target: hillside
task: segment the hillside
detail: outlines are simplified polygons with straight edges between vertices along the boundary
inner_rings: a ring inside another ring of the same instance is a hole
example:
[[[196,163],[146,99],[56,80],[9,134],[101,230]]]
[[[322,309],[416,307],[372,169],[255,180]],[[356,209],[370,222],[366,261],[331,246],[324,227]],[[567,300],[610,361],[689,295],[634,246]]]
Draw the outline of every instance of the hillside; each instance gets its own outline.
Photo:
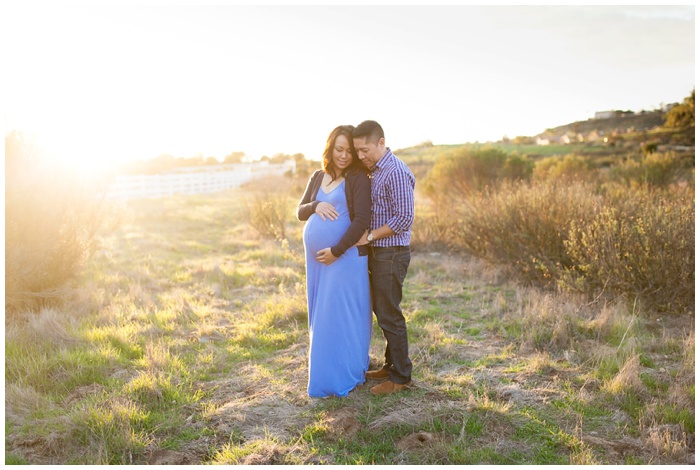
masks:
[[[619,113],[615,116],[603,119],[596,119],[592,118],[585,121],[579,121],[549,129],[542,133],[541,136],[560,135],[569,133],[587,135],[593,132],[597,132],[602,135],[649,131],[662,126],[665,121],[665,112],[660,110],[653,111],[643,111],[637,114],[629,113]]]
[[[672,150],[681,154],[687,159],[694,160],[695,128],[677,129],[663,127],[666,121],[666,113],[660,110],[636,112],[619,112],[610,118],[588,119],[550,128],[535,136],[522,136],[484,144],[472,143],[449,145],[434,145],[428,142],[413,147],[400,149],[396,151],[411,167],[418,176],[424,175],[439,158],[466,148],[496,147],[508,152],[514,152],[534,159],[559,155],[577,154],[590,156],[596,158],[596,164],[609,165],[614,159],[628,155],[632,152],[640,152],[647,147],[663,151]]]

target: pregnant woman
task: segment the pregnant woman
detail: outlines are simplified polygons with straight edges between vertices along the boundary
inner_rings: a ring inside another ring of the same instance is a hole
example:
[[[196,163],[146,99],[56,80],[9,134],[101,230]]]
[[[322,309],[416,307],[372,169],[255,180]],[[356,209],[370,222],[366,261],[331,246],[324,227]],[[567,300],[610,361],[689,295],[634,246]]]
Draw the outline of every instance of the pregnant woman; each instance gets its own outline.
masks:
[[[308,393],[310,397],[347,396],[352,389],[364,382],[369,363],[369,346],[372,321],[367,254],[367,245],[355,246],[369,226],[371,206],[370,185],[367,168],[360,162],[353,146],[352,126],[339,126],[332,131],[328,138],[323,156],[322,169],[312,175],[297,209],[298,220],[306,222],[303,233],[306,261],[308,318],[310,339]]]

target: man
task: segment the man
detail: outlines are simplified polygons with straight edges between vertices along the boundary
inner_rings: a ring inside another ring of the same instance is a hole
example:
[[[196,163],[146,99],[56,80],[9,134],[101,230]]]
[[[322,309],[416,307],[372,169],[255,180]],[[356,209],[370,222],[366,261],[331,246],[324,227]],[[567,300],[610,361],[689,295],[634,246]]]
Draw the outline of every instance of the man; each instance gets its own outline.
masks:
[[[405,163],[396,157],[386,145],[382,127],[376,121],[364,121],[356,127],[353,133],[353,139],[359,158],[371,171],[371,184],[372,206],[370,227],[367,235],[358,244],[370,243],[370,255],[368,260],[373,310],[386,339],[385,364],[381,369],[367,372],[366,379],[386,380],[370,389],[371,393],[378,395],[390,394],[408,389],[411,383],[412,364],[409,358],[406,322],[400,306],[404,281],[410,261],[410,230],[414,220],[414,199],[415,177]]]

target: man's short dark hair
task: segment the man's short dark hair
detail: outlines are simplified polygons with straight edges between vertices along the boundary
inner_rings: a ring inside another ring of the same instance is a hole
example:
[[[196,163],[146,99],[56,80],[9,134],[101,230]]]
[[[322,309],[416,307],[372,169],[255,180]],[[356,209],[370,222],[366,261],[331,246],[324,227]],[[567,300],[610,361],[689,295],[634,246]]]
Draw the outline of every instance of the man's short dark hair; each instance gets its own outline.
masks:
[[[365,140],[376,144],[380,139],[385,137],[383,129],[380,124],[375,121],[371,120],[366,120],[361,123],[354,129],[353,134],[353,138],[364,138]]]

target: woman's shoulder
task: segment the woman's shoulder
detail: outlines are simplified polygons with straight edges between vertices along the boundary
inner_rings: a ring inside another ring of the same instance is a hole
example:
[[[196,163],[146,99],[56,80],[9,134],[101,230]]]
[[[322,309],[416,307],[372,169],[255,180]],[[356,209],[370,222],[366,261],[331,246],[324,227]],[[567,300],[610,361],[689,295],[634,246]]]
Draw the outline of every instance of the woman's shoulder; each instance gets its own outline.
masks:
[[[370,181],[368,173],[359,169],[353,169],[346,174],[346,192],[365,192],[369,193],[371,189]]]
[[[346,179],[369,179],[369,176],[367,172],[360,168],[351,168],[346,175]]]
[[[324,174],[325,174],[323,170],[319,169],[313,172],[309,178],[309,182],[310,180],[311,182],[319,180],[323,178]]]

